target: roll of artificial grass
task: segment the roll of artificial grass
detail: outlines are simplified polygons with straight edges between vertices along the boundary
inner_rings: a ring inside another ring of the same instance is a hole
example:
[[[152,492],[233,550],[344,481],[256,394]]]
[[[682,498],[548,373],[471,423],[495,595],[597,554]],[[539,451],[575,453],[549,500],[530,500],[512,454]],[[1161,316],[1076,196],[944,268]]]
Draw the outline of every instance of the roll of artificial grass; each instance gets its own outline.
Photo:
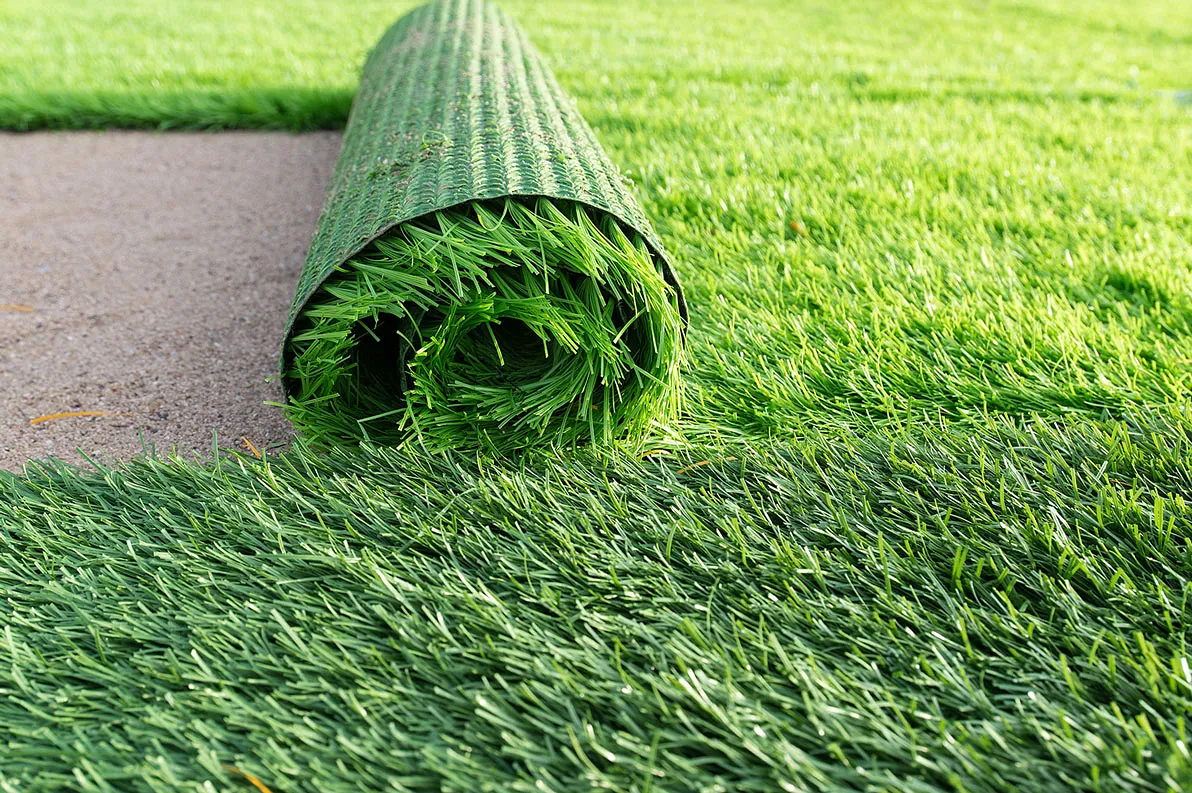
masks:
[[[662,246],[624,180],[520,28],[498,8],[480,0],[438,0],[408,13],[388,30],[366,62],[336,169],[290,313],[281,363],[287,414],[299,431],[319,445],[359,442],[399,443],[414,438],[429,448],[476,446],[503,452],[546,443],[576,444],[642,437],[678,412],[678,373],[686,309],[679,284]]]

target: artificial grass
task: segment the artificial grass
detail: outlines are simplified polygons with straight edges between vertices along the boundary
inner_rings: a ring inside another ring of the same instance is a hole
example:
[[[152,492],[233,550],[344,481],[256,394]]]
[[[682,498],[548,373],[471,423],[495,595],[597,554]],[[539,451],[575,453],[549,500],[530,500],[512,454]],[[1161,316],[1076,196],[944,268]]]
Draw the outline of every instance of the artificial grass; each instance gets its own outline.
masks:
[[[1186,636],[1191,549],[1192,421],[1138,414],[1126,422],[996,420],[960,431],[920,427],[857,435],[807,436],[793,444],[703,449],[647,457],[529,454],[515,463],[464,455],[373,449],[318,456],[302,450],[268,462],[222,459],[209,466],[145,461],[95,476],[58,468],[0,477],[0,569],[6,600],[0,647],[0,786],[7,790],[249,790],[235,766],[277,791],[435,790],[822,791],[1179,790],[1192,783],[1184,724],[1192,699]]]
[[[0,94],[0,128],[20,131],[98,129],[114,128],[172,130],[218,130],[232,128],[301,131],[341,128],[347,119],[352,97],[351,92],[288,87],[274,90],[184,90],[155,93],[68,90],[23,92],[15,96]]]
[[[507,0],[500,5],[525,27],[567,89],[579,98],[585,114],[608,98],[632,96],[650,85],[667,106],[679,102],[695,84],[715,92],[731,86],[742,105],[787,96],[810,108],[832,96],[864,101],[949,96],[978,97],[985,101],[1024,99],[1149,101],[1156,91],[1192,90],[1185,65],[1192,10],[1183,0],[1137,2],[1042,0],[961,5],[949,0],[903,3],[760,0],[743,3],[709,0],[694,7],[682,0],[648,0],[628,9],[608,0],[585,0],[565,4]],[[92,0],[6,0],[0,14],[0,128],[102,128],[112,124],[303,129],[344,125],[365,56],[388,25],[418,3],[408,0],[240,2],[236,0],[129,0],[116,4]],[[261,114],[258,100],[262,95],[287,99]]]
[[[413,437],[426,450],[481,448],[498,454],[542,443],[570,446],[585,442],[640,441],[677,420],[682,323],[676,298],[643,240],[629,240],[611,215],[595,221],[580,204],[561,208],[546,198],[528,204],[508,199],[491,208],[478,203],[404,226],[378,241],[372,251],[347,262],[303,310],[304,323],[292,339],[288,416],[303,436],[324,447],[367,440],[395,445]]]
[[[1178,790],[1187,786],[1189,506],[1189,403],[1192,381],[1192,133],[1187,108],[1160,92],[1183,89],[1192,42],[1187,4],[1031,3],[700,4],[501,3],[523,23],[636,193],[676,261],[691,308],[683,410],[668,454],[533,452],[515,463],[474,455],[370,450],[206,466],[145,462],[92,477],[65,471],[5,479],[0,509],[5,605],[0,608],[0,723],[18,728],[0,737],[0,785],[26,791],[71,785],[121,789],[252,788],[220,765],[240,766],[280,790],[484,788],[581,790],[592,780],[617,790],[751,789],[873,790]],[[84,92],[125,74],[124,91],[154,96],[153,79],[195,93],[256,85],[320,85],[349,97],[353,70],[396,9],[374,16],[343,3],[278,5],[292,23],[246,4],[219,6],[219,63],[205,61],[169,13],[125,18],[112,44],[45,15],[47,30],[0,41],[0,81]],[[103,30],[113,7],[79,2],[58,15]],[[319,14],[344,28],[326,59],[295,57],[327,35]],[[287,62],[322,71],[283,78]]]
[[[678,415],[678,373],[686,308],[672,265],[632,193],[519,25],[494,4],[479,0],[437,0],[402,16],[383,34],[365,64],[331,185],[296,290],[280,363],[290,416],[299,430],[319,444],[415,440],[426,450],[474,448],[503,453],[533,445],[640,440]]]

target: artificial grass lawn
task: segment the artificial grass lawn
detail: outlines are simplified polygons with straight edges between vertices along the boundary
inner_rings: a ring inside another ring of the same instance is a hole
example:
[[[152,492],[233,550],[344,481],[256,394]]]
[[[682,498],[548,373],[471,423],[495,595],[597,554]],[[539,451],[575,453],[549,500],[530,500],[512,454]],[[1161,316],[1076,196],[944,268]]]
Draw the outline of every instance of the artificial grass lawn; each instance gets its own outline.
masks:
[[[948,94],[976,99],[1149,99],[1150,92],[1192,90],[1186,65],[1192,7],[1180,0],[1120,3],[1109,0],[964,3],[942,0],[915,3],[757,2],[642,2],[627,10],[614,2],[535,3],[531,0],[507,0],[501,4],[527,31],[586,115],[649,93],[674,109],[717,108],[723,91],[733,90],[733,106],[794,98],[802,109],[839,97],[884,101]],[[340,126],[346,119],[364,56],[391,22],[417,3],[391,0],[239,2],[235,0],[126,0],[118,4],[87,0],[6,0],[0,11],[0,127],[233,126],[303,129]]]
[[[677,264],[692,309],[679,436],[645,459],[621,449],[499,459],[415,450],[301,453],[271,463],[145,464],[95,477],[61,471],[2,478],[0,571],[6,592],[0,624],[0,789],[194,789],[250,784],[221,765],[243,768],[277,790],[491,789],[792,790],[1176,790],[1191,784],[1185,732],[1192,682],[1187,660],[1192,418],[1192,117],[1166,93],[1187,88],[1192,12],[1185,3],[855,4],[508,4],[635,188]],[[401,9],[358,4],[183,5],[138,16],[83,2],[40,17],[22,0],[0,11],[13,34],[0,42],[4,123],[74,123],[78,96],[98,109],[78,121],[310,127],[341,118],[362,52]],[[268,92],[279,104],[258,116],[227,109]]]
[[[268,464],[225,460],[205,469],[186,464],[142,463],[92,479],[61,470],[0,479],[0,557],[6,609],[0,647],[1,784],[10,790],[78,789],[250,789],[223,765],[237,766],[279,790],[1165,790],[1190,783],[1184,719],[1190,700],[1185,628],[1189,564],[1187,491],[1192,435],[1166,418],[1140,416],[1132,429],[1072,419],[1019,426],[1007,420],[964,429],[805,437],[799,443],[735,448],[736,459],[691,453],[637,459],[534,456],[516,463],[407,451],[291,455]]]

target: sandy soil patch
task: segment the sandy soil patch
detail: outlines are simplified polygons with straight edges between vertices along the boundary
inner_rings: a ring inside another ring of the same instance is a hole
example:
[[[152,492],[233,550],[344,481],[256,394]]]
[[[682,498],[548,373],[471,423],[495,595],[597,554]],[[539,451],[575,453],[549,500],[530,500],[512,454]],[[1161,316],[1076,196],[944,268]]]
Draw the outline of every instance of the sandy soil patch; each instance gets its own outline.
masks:
[[[159,452],[210,453],[214,432],[224,447],[240,445],[242,437],[263,450],[284,445],[292,432],[278,409],[263,404],[281,398],[274,376],[285,318],[340,144],[339,133],[291,134],[237,133],[207,134],[110,132],[88,133],[0,134],[0,468],[17,470],[27,459],[54,456],[82,464],[76,449],[109,460],[125,459],[152,445]],[[111,415],[51,419],[30,424],[41,416],[94,411]]]

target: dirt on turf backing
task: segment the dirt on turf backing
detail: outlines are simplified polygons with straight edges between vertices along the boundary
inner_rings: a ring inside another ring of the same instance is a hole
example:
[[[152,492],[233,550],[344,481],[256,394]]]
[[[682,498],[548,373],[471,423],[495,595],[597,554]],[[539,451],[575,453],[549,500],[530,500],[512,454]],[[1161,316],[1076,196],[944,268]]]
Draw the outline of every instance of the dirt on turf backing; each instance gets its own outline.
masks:
[[[17,470],[29,459],[52,456],[85,465],[76,449],[111,462],[140,454],[144,448],[210,456],[215,432],[221,447],[275,449],[287,444],[292,431],[278,408],[263,404],[281,398],[274,376],[287,312],[339,149],[340,134],[103,132],[0,134],[0,469]],[[110,415],[61,417],[30,424],[44,415],[95,411]]]

